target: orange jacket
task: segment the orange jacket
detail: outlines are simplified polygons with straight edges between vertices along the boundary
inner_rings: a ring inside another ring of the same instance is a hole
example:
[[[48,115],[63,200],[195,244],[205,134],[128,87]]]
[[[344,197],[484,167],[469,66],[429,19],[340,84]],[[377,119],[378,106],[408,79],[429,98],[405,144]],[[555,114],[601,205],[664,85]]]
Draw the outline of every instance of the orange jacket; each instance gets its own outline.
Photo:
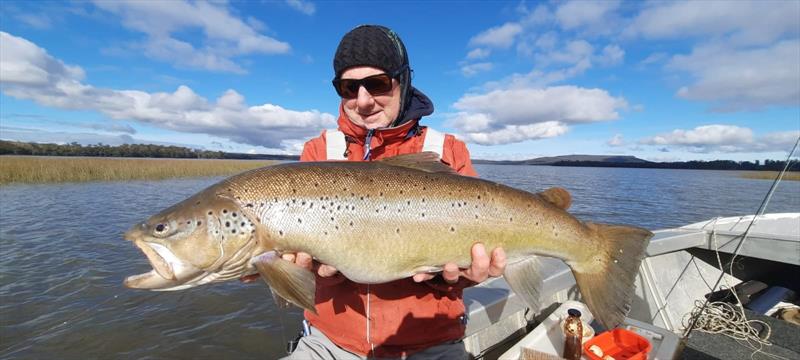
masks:
[[[317,277],[316,296],[316,314],[306,311],[305,316],[308,321],[339,346],[359,354],[380,357],[398,357],[449,341],[455,341],[463,337],[465,327],[462,321],[465,309],[462,299],[463,288],[473,285],[471,281],[462,278],[458,283],[451,285],[444,282],[440,276],[419,284],[408,278],[387,283],[367,285],[355,283],[338,274],[328,278]],[[417,126],[417,119],[394,128],[376,130],[371,141],[370,161],[396,155],[421,152],[427,128]],[[463,175],[476,176],[465,144],[449,134],[445,136],[442,160]],[[352,123],[340,109],[339,130],[345,134],[347,139],[347,158],[351,161],[362,161],[367,130]],[[320,136],[306,142],[300,161],[327,161],[326,138],[324,131]],[[409,131],[418,130],[415,135],[408,137]]]

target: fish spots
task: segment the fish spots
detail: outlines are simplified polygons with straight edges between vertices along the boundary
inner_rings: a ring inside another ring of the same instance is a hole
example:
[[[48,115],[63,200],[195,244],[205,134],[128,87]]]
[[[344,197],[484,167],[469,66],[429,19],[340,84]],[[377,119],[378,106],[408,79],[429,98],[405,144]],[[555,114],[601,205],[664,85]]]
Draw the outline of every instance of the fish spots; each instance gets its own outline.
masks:
[[[451,233],[455,233],[456,231],[455,227],[451,226],[450,229],[450,231]]]
[[[302,220],[303,219],[299,218],[297,220],[299,224],[302,224]]]
[[[354,222],[352,221],[350,221],[349,224],[352,228],[354,226]]]
[[[396,228],[396,234],[400,234],[400,228]]]
[[[284,236],[284,234],[283,230],[279,230],[279,234],[280,236]]]
[[[225,223],[225,227],[230,227],[231,225],[230,221],[226,221]]]
[[[197,226],[201,226],[203,222],[199,220],[197,222]]]
[[[227,209],[223,209],[222,212],[223,214],[227,214],[228,212],[228,210]]]
[[[213,216],[213,212],[212,211],[208,211],[207,215],[211,216],[212,214]]]

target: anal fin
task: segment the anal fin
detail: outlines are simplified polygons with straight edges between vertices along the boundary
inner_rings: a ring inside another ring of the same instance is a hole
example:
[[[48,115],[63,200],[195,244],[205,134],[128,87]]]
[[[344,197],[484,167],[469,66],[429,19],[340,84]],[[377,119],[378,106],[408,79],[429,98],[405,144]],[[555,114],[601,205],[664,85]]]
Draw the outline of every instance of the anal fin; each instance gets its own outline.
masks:
[[[523,299],[526,304],[537,314],[541,307],[540,291],[542,286],[543,281],[540,275],[540,263],[538,257],[534,256],[507,265],[504,272],[504,277],[507,282],[515,293]]]
[[[314,273],[291,262],[284,260],[274,251],[270,251],[259,255],[253,258],[251,262],[256,268],[264,281],[270,286],[278,306],[285,306],[286,301],[316,314],[315,303],[315,277]]]

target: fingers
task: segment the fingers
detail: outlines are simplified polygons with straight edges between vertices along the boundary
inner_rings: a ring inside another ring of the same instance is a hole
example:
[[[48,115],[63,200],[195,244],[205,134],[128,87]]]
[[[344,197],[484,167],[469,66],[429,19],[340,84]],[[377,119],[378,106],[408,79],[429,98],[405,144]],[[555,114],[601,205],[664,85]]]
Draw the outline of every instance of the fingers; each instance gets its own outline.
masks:
[[[296,264],[307,269],[312,270],[313,264],[313,259],[310,254],[302,252],[298,252],[297,254],[296,252],[295,264]]]
[[[320,264],[317,270],[318,275],[322,277],[329,277],[335,275],[338,271],[335,267],[328,265],[324,264]]]
[[[310,254],[302,252],[295,253],[286,253],[282,254],[282,259],[288,261],[293,262],[299,266],[307,269],[310,271],[316,271],[321,277],[329,277],[335,275],[338,271],[335,267],[315,262]]]
[[[458,266],[454,263],[449,263],[444,265],[442,272],[442,276],[444,280],[448,283],[456,283],[461,275],[461,271]]]
[[[490,259],[486,253],[484,245],[480,243],[476,243],[471,250],[472,262],[469,269],[462,271],[463,276],[475,282],[480,283],[490,276],[488,272],[490,264]]]
[[[422,282],[430,280],[434,278],[436,274],[426,273],[417,273],[412,277],[415,282]]]
[[[506,260],[506,255],[503,249],[498,247],[492,251],[491,262],[489,267],[488,274],[491,277],[498,277],[503,275],[507,263]]]

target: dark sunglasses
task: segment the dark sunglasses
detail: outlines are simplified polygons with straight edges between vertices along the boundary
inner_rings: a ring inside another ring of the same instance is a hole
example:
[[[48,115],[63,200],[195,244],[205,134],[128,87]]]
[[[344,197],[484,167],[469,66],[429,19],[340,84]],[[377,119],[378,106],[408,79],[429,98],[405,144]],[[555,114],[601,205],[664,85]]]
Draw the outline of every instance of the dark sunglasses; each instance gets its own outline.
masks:
[[[332,81],[335,88],[340,97],[347,99],[357,98],[359,89],[362,85],[371,95],[378,95],[390,92],[392,89],[392,77],[385,73],[383,73],[360,79],[335,79]]]
[[[339,96],[346,99],[353,99],[357,97],[359,89],[362,85],[371,95],[379,95],[387,93],[392,90],[392,79],[401,74],[406,68],[406,66],[404,66],[391,74],[383,73],[370,76],[360,79],[345,79],[337,78],[332,81],[334,87]]]

